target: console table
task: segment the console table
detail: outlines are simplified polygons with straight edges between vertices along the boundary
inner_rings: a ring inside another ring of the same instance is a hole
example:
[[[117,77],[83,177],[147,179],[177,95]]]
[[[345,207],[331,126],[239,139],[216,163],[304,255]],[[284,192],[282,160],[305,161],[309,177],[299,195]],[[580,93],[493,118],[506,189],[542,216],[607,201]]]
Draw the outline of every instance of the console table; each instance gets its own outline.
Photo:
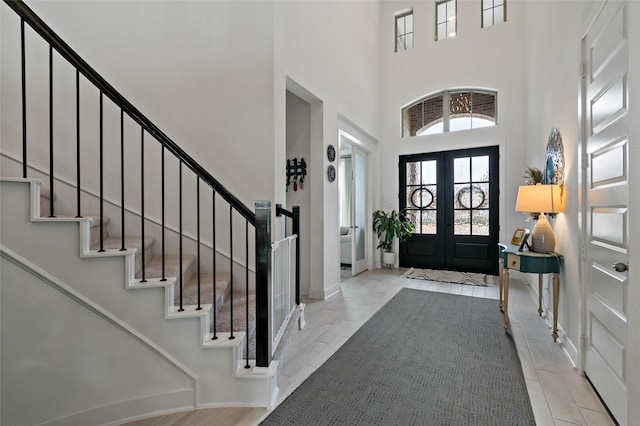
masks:
[[[500,275],[499,282],[499,290],[500,296],[499,305],[504,314],[504,326],[505,330],[509,328],[508,308],[509,282],[509,270],[516,270],[521,272],[538,274],[539,292],[539,301],[538,314],[542,315],[542,275],[548,273],[553,273],[553,311],[554,323],[552,335],[555,343],[558,337],[557,329],[558,313],[559,282],[560,262],[564,256],[555,252],[546,254],[527,251],[518,251],[519,247],[515,245],[507,243],[499,243],[499,271]]]

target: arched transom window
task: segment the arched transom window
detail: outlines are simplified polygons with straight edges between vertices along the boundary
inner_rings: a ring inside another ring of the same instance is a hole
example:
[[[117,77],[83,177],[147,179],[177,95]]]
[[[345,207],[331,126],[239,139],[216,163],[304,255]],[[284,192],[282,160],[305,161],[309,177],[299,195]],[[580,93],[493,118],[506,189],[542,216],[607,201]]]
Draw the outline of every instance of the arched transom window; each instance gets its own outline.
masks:
[[[445,132],[492,126],[497,125],[497,96],[495,92],[467,89],[446,91],[426,97],[402,109],[403,123],[403,137],[427,135]]]

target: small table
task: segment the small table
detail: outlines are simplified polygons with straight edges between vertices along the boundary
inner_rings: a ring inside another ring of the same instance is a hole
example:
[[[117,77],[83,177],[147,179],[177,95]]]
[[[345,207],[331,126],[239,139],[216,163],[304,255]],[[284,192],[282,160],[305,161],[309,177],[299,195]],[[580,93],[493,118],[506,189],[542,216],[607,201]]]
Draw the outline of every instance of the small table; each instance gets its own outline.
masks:
[[[538,314],[542,315],[542,275],[548,273],[553,273],[553,307],[554,325],[552,334],[554,342],[558,339],[557,329],[558,313],[559,283],[560,262],[564,257],[560,254],[555,252],[551,253],[539,253],[527,251],[518,251],[519,247],[515,245],[507,243],[499,243],[498,245],[500,250],[499,269],[500,276],[499,281],[499,291],[500,295],[499,306],[504,313],[504,326],[505,330],[509,328],[508,307],[509,281],[509,269],[516,270],[528,273],[538,273],[539,293],[539,301]]]

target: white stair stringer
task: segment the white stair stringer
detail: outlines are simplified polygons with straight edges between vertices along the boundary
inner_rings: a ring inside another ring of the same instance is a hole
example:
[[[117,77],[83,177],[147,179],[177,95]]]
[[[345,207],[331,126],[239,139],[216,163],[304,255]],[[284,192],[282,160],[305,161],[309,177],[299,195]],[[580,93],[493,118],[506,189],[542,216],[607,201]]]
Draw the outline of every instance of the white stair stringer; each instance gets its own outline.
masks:
[[[235,340],[227,333],[217,333],[218,339],[212,341],[210,331],[211,305],[203,305],[200,311],[191,306],[184,306],[184,311],[179,313],[173,304],[176,277],[168,277],[166,281],[151,278],[144,284],[134,278],[136,249],[103,251],[89,250],[91,218],[40,218],[40,189],[43,183],[34,179],[0,179],[2,201],[0,208],[2,227],[2,244],[53,276],[134,329],[196,374],[196,386],[193,406],[177,406],[167,401],[163,407],[141,405],[136,414],[126,419],[119,418],[115,409],[111,421],[120,421],[194,408],[233,406],[272,407],[277,395],[276,360],[269,368],[245,367],[246,361],[242,359],[246,335],[242,333],[234,332]],[[76,393],[79,397],[87,392],[81,385],[60,390],[60,383],[48,383],[55,390],[53,398],[69,398]],[[154,377],[136,377],[135,382],[144,386],[153,381]],[[90,362],[91,355],[78,353],[77,362]],[[116,401],[95,401],[102,407],[115,406]],[[170,392],[162,400],[171,400]]]

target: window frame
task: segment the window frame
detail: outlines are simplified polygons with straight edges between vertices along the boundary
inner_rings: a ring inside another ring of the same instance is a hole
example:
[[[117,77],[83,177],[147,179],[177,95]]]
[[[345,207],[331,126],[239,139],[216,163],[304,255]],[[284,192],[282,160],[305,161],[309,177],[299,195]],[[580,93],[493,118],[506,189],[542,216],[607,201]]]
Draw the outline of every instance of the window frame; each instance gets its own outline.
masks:
[[[480,9],[481,19],[481,28],[487,28],[507,22],[507,0],[501,0],[503,1],[502,5],[495,6],[495,0],[481,0],[480,6],[481,10]],[[498,24],[495,23],[495,11],[496,7],[503,7],[502,17],[502,21]],[[492,23],[489,25],[485,25],[484,14],[486,10],[492,10]],[[490,1],[492,2],[492,6],[488,7],[484,5]]]
[[[435,41],[440,41],[456,37],[457,35],[457,0],[440,0],[435,2]],[[445,20],[441,21],[439,19],[438,9],[440,5],[445,5]],[[440,39],[438,33],[440,24],[445,24],[446,29],[444,38]],[[450,20],[454,20],[454,31],[453,35],[449,32],[448,23]],[[451,3],[453,6],[453,19],[447,17],[449,14],[449,6]]]
[[[405,9],[394,13],[394,51],[395,53],[407,50],[414,47],[415,21],[413,14],[413,8],[409,9]],[[398,26],[399,20],[404,19],[403,26],[406,32],[406,18],[411,14],[412,22],[412,31],[399,34],[398,30]],[[399,43],[400,37],[404,37],[405,45],[404,49],[399,49]],[[411,41],[411,45],[409,46],[406,45],[406,37],[408,34],[412,34]]]
[[[434,133],[435,134],[447,133],[451,132],[451,115],[450,111],[451,107],[451,94],[469,92],[473,98],[474,94],[492,95],[494,100],[493,105],[494,109],[493,126],[487,126],[473,127],[465,129],[454,130],[454,131],[465,130],[472,130],[484,127],[494,127],[498,125],[498,92],[494,90],[463,87],[465,88],[453,88],[429,94],[401,108],[401,137],[406,138],[420,136],[428,136],[431,134],[417,134],[411,135],[412,131],[411,126],[406,126],[406,115],[410,109],[417,105],[435,98],[442,97],[442,115],[436,119],[442,121],[442,132]],[[424,108],[423,110],[422,127],[415,130],[421,130],[428,124],[434,122],[433,120],[428,123],[424,123]],[[471,110],[472,120],[474,115],[479,113]],[[435,121],[437,122],[428,128],[432,127],[441,121]]]

